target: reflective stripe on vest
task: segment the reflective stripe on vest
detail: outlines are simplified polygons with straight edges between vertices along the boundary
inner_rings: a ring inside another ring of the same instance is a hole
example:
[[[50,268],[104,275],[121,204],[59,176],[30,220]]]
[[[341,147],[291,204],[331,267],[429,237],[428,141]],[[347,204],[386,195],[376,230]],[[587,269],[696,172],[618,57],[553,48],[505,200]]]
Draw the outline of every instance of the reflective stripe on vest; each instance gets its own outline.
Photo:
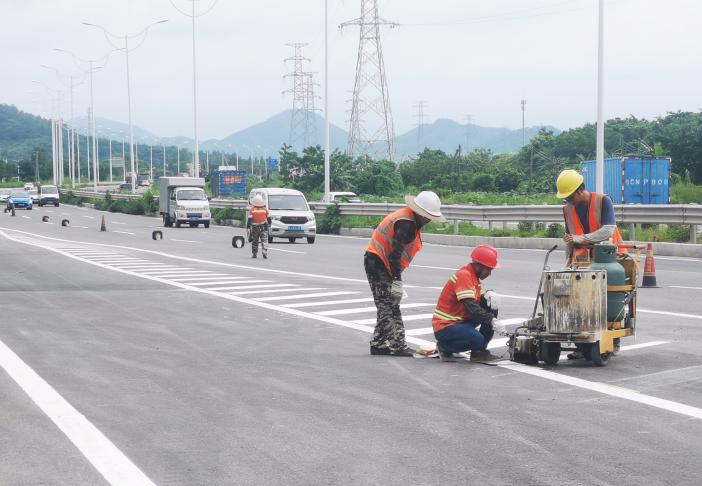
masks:
[[[603,202],[605,195],[592,192],[588,208],[588,224],[590,233],[596,231],[602,227],[601,221],[601,217]],[[564,219],[571,234],[578,235],[584,235],[585,231],[574,204],[567,203],[563,208]],[[627,249],[619,246],[622,241],[621,233],[615,224],[615,229],[611,238],[613,243],[618,246],[618,253],[628,253]],[[574,256],[583,256],[588,255],[588,249],[582,248],[574,247]]]
[[[392,271],[389,260],[389,256],[392,251],[392,244],[395,232],[395,223],[402,220],[407,220],[415,222],[414,212],[410,208],[405,207],[387,215],[376,228],[373,233],[366,251],[376,254],[383,262],[389,274],[392,275]],[[414,239],[408,244],[404,244],[400,257],[400,265],[402,270],[408,267],[411,261],[418,251],[422,248],[421,233],[418,228]]]

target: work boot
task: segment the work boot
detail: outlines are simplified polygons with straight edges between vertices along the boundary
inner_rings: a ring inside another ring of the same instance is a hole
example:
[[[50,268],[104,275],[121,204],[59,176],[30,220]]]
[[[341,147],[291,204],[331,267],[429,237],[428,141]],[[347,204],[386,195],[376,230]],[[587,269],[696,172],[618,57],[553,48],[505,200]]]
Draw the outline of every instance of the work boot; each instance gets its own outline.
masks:
[[[255,258],[253,259],[257,258],[257,255],[256,254],[252,254],[251,258]]]
[[[390,354],[391,356],[402,357],[413,357],[416,352],[417,351],[413,349],[408,346],[404,345],[406,346],[400,348],[396,350],[391,350]]]
[[[391,352],[390,348],[386,347],[379,347],[371,345],[370,346],[370,354],[376,356],[380,355],[387,356],[391,354]]]
[[[444,351],[441,347],[437,345],[437,350],[439,354],[440,360],[443,362],[455,362],[456,360],[455,355],[446,351]]]
[[[262,255],[263,259],[267,259],[267,253],[263,253]]]
[[[585,357],[583,352],[579,350],[576,350],[566,356],[570,360],[584,359]]]
[[[470,358],[471,361],[491,361],[500,359],[499,357],[494,355],[488,350],[472,350]]]

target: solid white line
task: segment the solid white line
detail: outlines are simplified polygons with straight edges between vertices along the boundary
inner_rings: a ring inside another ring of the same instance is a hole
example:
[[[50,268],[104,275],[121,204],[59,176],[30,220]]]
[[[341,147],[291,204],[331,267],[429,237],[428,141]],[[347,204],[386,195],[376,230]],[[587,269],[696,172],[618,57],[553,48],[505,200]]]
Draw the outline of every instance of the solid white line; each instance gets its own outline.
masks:
[[[300,251],[289,250],[277,248],[274,248],[269,246],[268,249],[268,250],[272,250],[276,251],[292,253],[301,254],[306,254],[306,252]]]
[[[237,296],[214,292],[210,290],[197,288],[176,282],[172,282],[161,278],[118,269],[87,260],[71,254],[60,249],[44,246],[32,241],[27,241],[26,244],[46,249],[73,259],[129,275],[139,277],[185,289],[241,303],[247,304],[312,320],[316,320],[341,327],[358,330],[367,333],[373,333],[373,328],[331,317],[319,315]],[[702,409],[650,397],[658,404],[666,403],[672,406],[671,411],[687,415],[692,412],[702,417]],[[405,340],[411,344],[434,348],[435,342],[410,336]],[[636,398],[647,397],[635,391],[612,387],[621,390],[626,390],[631,394],[619,397],[637,402]],[[504,346],[507,338],[492,339],[487,349]],[[524,365],[521,367],[505,365],[499,365],[505,368],[520,371],[524,368],[529,368]],[[10,240],[18,241],[3,231],[0,231],[1,235]],[[189,260],[195,260],[161,253],[165,256]],[[548,372],[555,377],[561,377],[557,373]],[[27,234],[21,231],[2,228],[11,231]],[[653,403],[646,403],[652,406],[658,406]],[[571,385],[578,386],[571,381]],[[543,377],[551,379],[548,375]],[[46,238],[52,240],[56,238]]]
[[[214,280],[209,280],[205,282],[189,281],[186,280],[182,282],[190,285],[201,286],[219,285],[226,284],[234,284],[234,283],[238,284],[247,281],[240,278],[225,278],[218,281]],[[268,282],[265,279],[264,282]]]
[[[199,241],[189,240],[178,239],[172,238],[171,241],[183,242],[194,243],[200,243]]]
[[[702,315],[689,314],[681,313],[677,313],[666,311],[661,311],[646,309],[642,309],[637,307],[636,312],[639,313],[645,313],[661,315],[680,317],[696,319],[702,319]]]
[[[431,320],[432,314],[414,314],[416,315],[404,316],[402,318],[403,322],[413,321],[418,320]],[[419,335],[424,334],[433,333],[432,328],[431,327],[427,328],[415,329],[405,331],[405,335]],[[370,324],[374,324],[377,322],[377,318],[372,318],[368,319],[354,320],[355,323],[366,325]]]
[[[631,345],[621,346],[620,351],[625,351],[644,348],[653,346],[666,344],[670,342],[666,341],[651,341],[653,342],[649,342]]]
[[[336,292],[327,292],[307,294],[296,295],[290,296],[268,297],[259,299],[252,299],[258,301],[269,301],[284,300],[299,299],[315,297],[320,297],[336,295],[345,295],[358,293],[359,292],[347,291],[338,291]]]
[[[291,292],[309,291],[316,290],[324,290],[324,288],[306,287],[294,287],[290,288],[285,288],[269,290],[259,290],[226,292],[231,295],[264,294]],[[289,298],[298,298],[298,296],[293,296]],[[265,299],[256,299],[259,300],[267,300]]]
[[[92,216],[83,215],[84,218],[95,219],[95,218],[96,217]]]
[[[672,285],[667,287],[674,288],[687,289],[698,290],[702,290],[702,287],[681,286],[680,286]]]
[[[116,233],[132,235],[135,236],[136,234],[132,232],[123,231],[113,230],[112,233]]]
[[[264,284],[260,285],[243,285],[223,287],[211,287],[207,290],[220,291],[228,290],[249,289],[254,289],[259,288],[263,289],[281,287],[297,287],[297,284]],[[243,283],[241,282],[235,282],[238,283]]]
[[[238,277],[232,277],[225,274],[219,273],[209,273],[196,276],[193,275],[189,276],[183,276],[172,278],[170,280],[186,282],[190,281],[213,280],[229,279],[234,278],[236,279]]]
[[[311,302],[297,303],[287,304],[282,304],[283,307],[294,308],[313,307],[320,306],[341,304],[367,302],[375,300],[371,297],[369,298],[360,298],[356,299],[336,300],[327,301]]]
[[[24,391],[29,397],[57,426],[106,480],[112,485],[155,485],[152,481],[119,450],[116,446],[81,413],[77,410],[8,347],[0,340],[0,365]]]
[[[365,312],[377,311],[377,308],[375,306],[369,307],[364,307],[345,309],[335,310],[329,311],[315,312],[316,315],[325,316],[343,315],[350,314]],[[410,304],[401,304],[399,308],[404,309],[419,307],[433,306],[436,304],[418,303],[412,303]]]
[[[77,228],[88,229],[88,227],[84,226],[77,225],[73,225],[74,228]]]

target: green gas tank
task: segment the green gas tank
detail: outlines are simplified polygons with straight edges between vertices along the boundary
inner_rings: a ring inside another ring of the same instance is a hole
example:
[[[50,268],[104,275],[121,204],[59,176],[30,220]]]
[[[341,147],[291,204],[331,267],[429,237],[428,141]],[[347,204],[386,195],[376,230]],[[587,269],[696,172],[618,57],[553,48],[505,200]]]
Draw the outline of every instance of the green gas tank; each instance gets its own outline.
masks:
[[[607,271],[607,282],[608,286],[615,286],[626,285],[626,275],[624,267],[616,261],[617,249],[615,245],[608,243],[601,243],[594,245],[594,262],[590,267],[591,270],[598,270],[603,269]],[[626,292],[616,292],[608,291],[607,296],[607,318],[608,322],[622,321],[625,313],[623,302],[626,296]]]

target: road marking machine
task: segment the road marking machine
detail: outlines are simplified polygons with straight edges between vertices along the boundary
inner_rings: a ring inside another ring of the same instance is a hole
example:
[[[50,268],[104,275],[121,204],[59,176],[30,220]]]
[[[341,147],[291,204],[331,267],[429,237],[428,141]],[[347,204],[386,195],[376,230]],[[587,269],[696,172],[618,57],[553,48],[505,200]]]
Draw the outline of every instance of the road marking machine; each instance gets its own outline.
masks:
[[[597,366],[605,366],[618,349],[620,338],[634,336],[636,320],[637,284],[641,247],[634,245],[623,245],[619,247],[634,250],[633,255],[618,252],[618,247],[607,242],[591,245],[587,261],[579,261],[562,270],[550,270],[547,264],[551,253],[557,246],[550,249],[546,255],[532,316],[508,336],[508,347],[511,360],[528,364],[537,364],[540,360],[552,366],[557,364],[562,350],[574,349],[581,352],[585,358]],[[536,315],[539,301],[543,311]]]

